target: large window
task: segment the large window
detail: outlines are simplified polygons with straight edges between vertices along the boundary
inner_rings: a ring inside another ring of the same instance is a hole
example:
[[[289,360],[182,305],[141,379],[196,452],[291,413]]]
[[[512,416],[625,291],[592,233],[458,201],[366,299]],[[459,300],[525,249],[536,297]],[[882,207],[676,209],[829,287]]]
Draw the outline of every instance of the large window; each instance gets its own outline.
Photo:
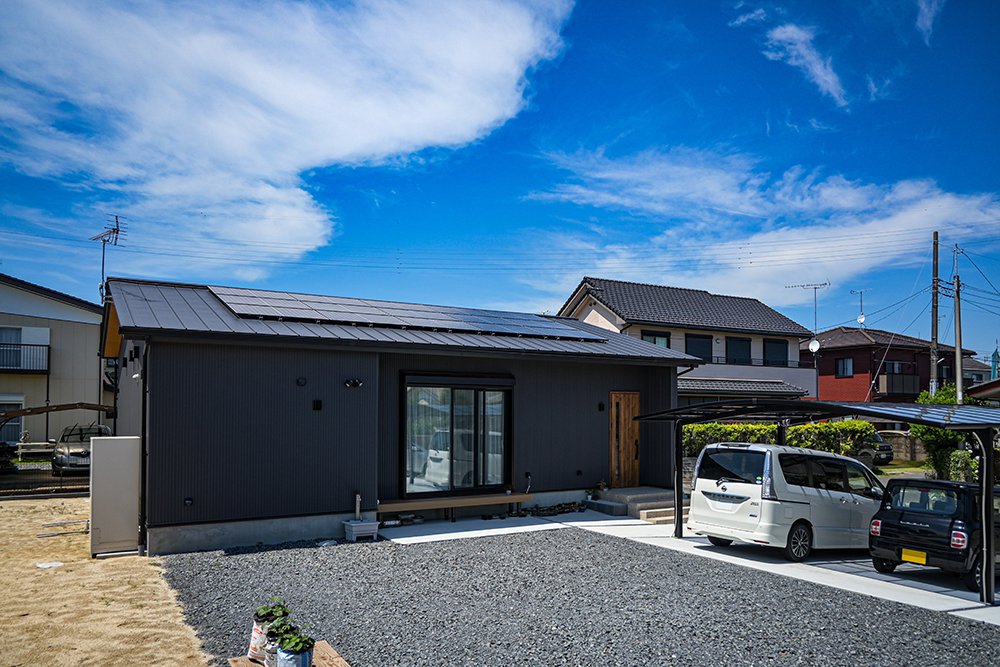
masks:
[[[708,335],[694,334],[685,334],[685,352],[689,355],[700,358],[707,362],[712,362],[712,337]]]
[[[670,333],[646,330],[641,330],[641,340],[670,349]]]
[[[505,484],[509,445],[509,389],[465,386],[424,386],[408,383],[406,390],[406,441],[405,490],[407,494],[454,491],[499,486]]]
[[[788,341],[780,339],[764,339],[764,366],[779,366],[783,367],[788,366]]]
[[[751,365],[751,339],[738,337],[726,337],[726,364]]]
[[[22,359],[21,332],[21,328],[0,327],[0,368],[9,369],[18,369],[22,368]]]

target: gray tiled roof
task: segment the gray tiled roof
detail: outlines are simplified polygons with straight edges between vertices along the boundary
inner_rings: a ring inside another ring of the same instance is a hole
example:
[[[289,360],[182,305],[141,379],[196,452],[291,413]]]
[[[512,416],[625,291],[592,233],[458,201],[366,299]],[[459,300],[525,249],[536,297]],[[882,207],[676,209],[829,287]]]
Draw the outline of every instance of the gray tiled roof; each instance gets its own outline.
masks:
[[[539,337],[514,333],[451,331],[442,328],[398,327],[375,325],[356,325],[323,321],[301,321],[264,314],[268,306],[262,305],[260,316],[249,312],[236,315],[216,294],[221,290],[208,286],[111,278],[108,285],[122,333],[128,335],[160,334],[263,339],[317,343],[368,349],[395,349],[440,351],[472,349],[492,354],[530,354],[581,357],[597,360],[604,358],[620,362],[675,366],[702,363],[693,357],[569,318],[520,314],[525,322],[537,318],[551,327],[566,328],[566,337]],[[243,293],[246,301],[276,295],[279,299],[289,293],[224,288],[228,296]],[[434,312],[438,307],[413,305]],[[574,330],[582,333],[579,338],[570,335]]]
[[[906,348],[929,351],[931,345],[930,341],[883,330],[865,328],[840,326],[818,333],[816,337],[821,345],[821,354],[823,349],[831,349],[857,347],[887,347]],[[939,343],[939,351],[954,353],[954,346],[950,346]],[[800,344],[800,350],[807,351],[809,342],[804,342]],[[974,351],[963,348],[963,353],[973,355]]]
[[[724,395],[729,396],[740,395],[805,396],[808,391],[783,381],[765,381],[724,379],[678,378],[678,385],[677,389],[679,394],[686,394],[690,393]]]
[[[601,302],[625,321],[632,323],[727,331],[807,337],[812,335],[811,331],[753,298],[711,294],[708,291],[585,277],[559,313],[568,316],[582,298],[589,296]]]

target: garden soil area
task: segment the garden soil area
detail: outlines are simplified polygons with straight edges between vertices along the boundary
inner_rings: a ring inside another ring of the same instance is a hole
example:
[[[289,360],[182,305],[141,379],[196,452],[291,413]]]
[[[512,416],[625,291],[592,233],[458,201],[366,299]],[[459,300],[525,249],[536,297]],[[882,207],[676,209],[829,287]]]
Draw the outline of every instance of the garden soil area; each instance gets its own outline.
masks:
[[[208,664],[208,658],[201,650],[201,641],[185,622],[175,595],[164,580],[157,560],[133,556],[97,560],[89,556],[89,534],[76,534],[38,539],[38,533],[80,530],[85,524],[43,528],[41,524],[89,518],[90,507],[88,498],[59,498],[42,500],[0,499],[0,589],[4,594],[4,604],[0,605],[0,626],[5,630],[0,648],[0,667],[51,665],[161,665],[169,667],[199,667]],[[61,566],[42,569],[36,564],[62,562]]]

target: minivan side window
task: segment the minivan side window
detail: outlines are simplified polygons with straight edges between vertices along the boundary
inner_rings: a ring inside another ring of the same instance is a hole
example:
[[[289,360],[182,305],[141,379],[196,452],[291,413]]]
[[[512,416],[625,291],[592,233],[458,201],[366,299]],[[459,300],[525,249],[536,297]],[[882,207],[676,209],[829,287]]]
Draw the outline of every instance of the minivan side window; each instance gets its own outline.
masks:
[[[810,463],[813,481],[812,487],[834,491],[845,491],[844,472],[844,465],[839,461],[817,458],[812,458]]]
[[[801,486],[809,486],[808,462],[809,456],[802,454],[779,454],[779,463],[786,483]]]
[[[872,488],[876,486],[881,487],[881,483],[877,482],[866,470],[859,465],[848,463],[847,468],[848,489],[853,493],[867,497],[873,497]]]
[[[698,473],[700,479],[718,480],[725,479],[750,483],[761,484],[765,459],[765,454],[760,452],[741,450],[720,449],[704,453]]]

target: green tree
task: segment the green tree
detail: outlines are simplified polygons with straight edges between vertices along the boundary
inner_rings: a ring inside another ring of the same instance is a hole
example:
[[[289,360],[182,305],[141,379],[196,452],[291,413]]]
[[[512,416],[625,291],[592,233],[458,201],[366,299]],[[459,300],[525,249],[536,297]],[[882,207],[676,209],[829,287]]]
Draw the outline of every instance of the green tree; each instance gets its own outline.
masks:
[[[938,478],[946,480],[950,478],[951,466],[951,454],[962,445],[968,434],[964,432],[948,430],[940,428],[917,425],[911,425],[911,434],[923,441],[925,450]],[[923,391],[915,401],[919,404],[956,404],[956,387],[952,384],[948,384],[939,389],[932,398],[928,391]],[[982,404],[982,402],[973,399],[965,398],[965,404]]]

